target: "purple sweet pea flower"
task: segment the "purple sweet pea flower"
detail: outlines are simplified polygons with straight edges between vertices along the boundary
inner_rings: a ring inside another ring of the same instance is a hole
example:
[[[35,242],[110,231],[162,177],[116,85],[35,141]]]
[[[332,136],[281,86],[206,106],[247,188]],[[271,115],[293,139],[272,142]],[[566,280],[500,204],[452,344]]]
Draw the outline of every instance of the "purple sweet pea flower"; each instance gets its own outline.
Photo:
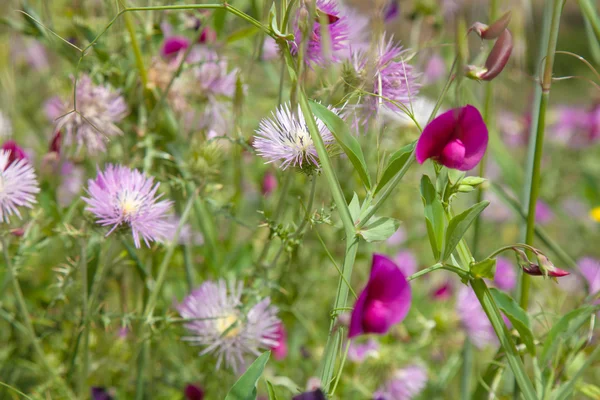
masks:
[[[190,45],[190,40],[185,37],[181,36],[170,36],[164,40],[160,50],[161,56],[166,59],[171,59],[177,56],[181,52],[186,50]]]
[[[324,394],[321,389],[316,389],[316,390],[309,392],[302,393],[298,395],[293,397],[293,400],[326,400],[326,398]]]
[[[385,334],[391,326],[402,321],[408,313],[411,303],[411,288],[401,270],[388,257],[374,253],[371,272],[368,283],[359,296],[352,313],[349,331],[350,338],[367,333]]]
[[[449,168],[465,171],[472,169],[479,163],[485,153],[488,142],[488,130],[479,111],[471,105],[450,110],[434,119],[430,124],[426,126],[417,143],[416,150],[416,158],[420,165],[430,158]]]
[[[203,400],[205,396],[205,393],[203,389],[198,385],[192,384],[187,384],[184,391],[185,399],[188,400]]]
[[[4,142],[0,149],[9,152],[8,161],[8,166],[14,162],[23,159],[27,161],[28,159],[26,152],[13,140],[9,140]]]

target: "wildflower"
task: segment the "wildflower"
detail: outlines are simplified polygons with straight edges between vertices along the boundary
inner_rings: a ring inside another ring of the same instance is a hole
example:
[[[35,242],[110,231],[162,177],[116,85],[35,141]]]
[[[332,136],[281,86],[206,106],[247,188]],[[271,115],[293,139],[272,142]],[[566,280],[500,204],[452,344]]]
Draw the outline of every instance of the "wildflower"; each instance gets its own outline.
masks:
[[[431,292],[431,296],[434,300],[443,301],[447,300],[453,295],[454,289],[450,281],[446,281]]]
[[[61,207],[65,207],[72,203],[73,199],[80,193],[84,182],[85,172],[82,167],[76,165],[66,160],[61,166],[60,173],[62,180],[57,192],[57,199],[58,203]]]
[[[534,251],[537,258],[537,263],[531,262],[523,251],[519,249],[513,248],[513,250],[516,254],[518,263],[524,272],[533,276],[540,276],[556,278],[566,276],[570,274],[569,272],[555,267],[553,263],[543,254],[537,250]]]
[[[428,379],[426,369],[418,365],[412,365],[396,370],[391,378],[374,394],[373,399],[376,400],[409,400],[417,396],[425,388]]]
[[[326,400],[326,398],[324,394],[320,388],[318,388],[313,391],[302,393],[293,397],[292,400]]]
[[[358,363],[362,363],[366,358],[371,357],[378,357],[379,343],[370,337],[367,342],[362,343],[358,343],[354,341],[351,342],[348,349],[348,359],[353,362]]]
[[[187,384],[184,391],[185,399],[188,400],[203,400],[205,396],[204,390],[198,385],[192,384]]]
[[[184,52],[188,48],[190,44],[190,40],[185,37],[181,36],[171,36],[164,39],[160,50],[161,56],[166,59],[172,59],[176,57],[182,52]]]
[[[312,25],[312,30],[306,37],[304,36],[306,29],[301,26],[307,23],[301,19],[306,15],[306,8],[300,6],[296,21],[295,36],[297,41],[292,44],[292,52],[296,53],[302,48],[301,43],[307,41],[306,45],[305,62],[307,65],[313,63],[320,66],[324,66],[330,62],[339,62],[340,60],[337,54],[347,49],[348,44],[347,40],[349,33],[349,28],[345,17],[340,13],[336,0],[316,0],[317,18]],[[327,21],[327,42],[331,54],[326,54],[322,36],[321,17]]]
[[[33,168],[25,158],[14,158],[11,162],[11,155],[14,153],[9,150],[0,150],[0,220],[9,223],[10,216],[14,214],[21,218],[18,207],[23,206],[31,209],[36,202],[35,195],[40,191],[35,173]]]
[[[485,153],[488,142],[488,130],[479,111],[470,105],[460,108],[456,108],[443,113],[426,126],[416,145],[416,159],[422,165],[429,157],[449,168],[457,169],[463,171],[468,171],[477,165]]]
[[[537,223],[541,224],[545,224],[550,222],[554,218],[554,214],[552,210],[548,204],[540,200],[536,203],[535,214],[535,218]]]
[[[97,179],[88,181],[88,197],[82,198],[88,205],[85,210],[92,212],[98,218],[97,222],[103,226],[112,226],[107,236],[120,226],[124,225],[130,227],[136,248],[140,248],[140,235],[148,247],[150,241],[161,241],[168,238],[173,227],[168,221],[168,214],[172,205],[171,201],[159,200],[163,195],[157,195],[159,186],[152,178],[137,170],[133,170],[123,166],[109,164],[104,171],[98,171]]]
[[[493,328],[480,304],[474,291],[469,286],[462,286],[458,293],[456,303],[456,310],[462,326],[473,345],[478,348],[481,349],[489,345],[498,345],[498,340]]]
[[[8,165],[9,165],[16,161],[23,159],[27,160],[28,158],[24,150],[19,146],[17,144],[14,140],[9,140],[4,142],[0,149],[9,152]]]
[[[272,115],[272,119],[266,118],[261,121],[255,137],[253,145],[259,155],[267,160],[267,163],[281,162],[281,168],[286,169],[290,166],[299,168],[306,171],[311,171],[319,167],[318,155],[307,127],[302,110],[298,106],[297,115],[293,114],[288,104],[280,106]],[[326,145],[332,144],[334,140],[333,136],[321,121],[317,119],[317,125],[320,134]]]
[[[279,323],[278,328],[276,333],[277,339],[277,343],[275,346],[271,347],[271,351],[273,356],[276,360],[282,360],[286,357],[288,352],[287,341],[287,332],[283,324],[284,323]]]
[[[359,296],[353,309],[349,331],[349,338],[365,333],[385,334],[391,326],[400,322],[406,317],[410,308],[411,300],[411,289],[402,271],[388,257],[374,253],[371,272],[368,283]]]
[[[438,53],[434,53],[427,62],[423,71],[424,77],[424,81],[429,84],[434,83],[443,78],[446,74],[446,65],[444,60]]]
[[[585,279],[587,283],[588,287],[588,294],[593,295],[600,291],[600,260],[595,259],[590,257],[583,257],[577,261],[582,275]]]
[[[396,113],[400,107],[408,108],[413,97],[417,95],[420,87],[416,80],[417,76],[412,66],[402,59],[407,53],[401,46],[394,43],[392,38],[387,39],[384,35],[375,48],[375,54],[369,49],[356,51],[353,56],[353,66],[354,72],[359,79],[364,81],[366,90],[373,94],[364,97],[364,103],[360,105],[364,110],[364,115],[361,122],[365,123],[380,109],[380,105]]]
[[[549,130],[552,139],[556,142],[567,145],[572,148],[582,148],[594,143],[600,139],[600,103],[593,105],[590,109],[580,106],[560,106],[555,111],[555,122],[550,125]]]
[[[261,190],[264,196],[268,196],[276,189],[278,185],[276,175],[269,171],[264,174]]]
[[[400,9],[399,4],[397,0],[389,0],[386,5],[384,9],[383,18],[384,16],[384,21],[387,22],[391,21],[395,19],[399,16],[400,12]]]
[[[596,222],[600,222],[600,206],[593,208],[590,212],[590,218]]]
[[[124,98],[117,92],[112,90],[106,86],[98,86],[93,84],[89,76],[84,75],[77,81],[76,96],[77,102],[76,106],[77,111],[66,115],[59,120],[56,129],[62,131],[64,135],[64,144],[70,146],[76,143],[78,152],[84,146],[90,154],[106,151],[105,141],[111,137],[120,135],[124,133],[115,125],[127,115],[127,109]],[[72,104],[63,104],[63,114],[74,109]]]
[[[400,269],[405,276],[409,276],[413,274],[417,271],[418,267],[418,262],[413,252],[409,250],[400,250],[395,256],[393,260]]]
[[[494,285],[500,289],[505,291],[509,291],[513,290],[516,284],[516,272],[513,265],[511,261],[503,257],[496,257],[496,272],[494,278]]]
[[[259,349],[268,349],[278,344],[278,329],[280,321],[277,317],[277,308],[271,305],[269,296],[262,300],[251,308],[244,314],[241,309],[242,282],[232,284],[228,290],[226,284],[222,279],[217,282],[207,281],[185,298],[177,308],[182,318],[191,319],[185,326],[191,335],[183,338],[193,344],[206,347],[198,354],[216,353],[217,357],[216,369],[220,368],[222,361],[236,373],[244,366],[244,356],[248,354],[259,355]]]

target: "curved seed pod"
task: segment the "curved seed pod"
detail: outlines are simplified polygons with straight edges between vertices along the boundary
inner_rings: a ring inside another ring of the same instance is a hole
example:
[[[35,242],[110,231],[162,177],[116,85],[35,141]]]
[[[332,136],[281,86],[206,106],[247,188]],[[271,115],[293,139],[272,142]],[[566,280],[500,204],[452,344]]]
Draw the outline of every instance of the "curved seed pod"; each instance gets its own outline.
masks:
[[[511,19],[511,11],[508,11],[501,17],[490,25],[489,26],[480,22],[475,22],[469,29],[467,33],[474,31],[481,38],[485,40],[492,40],[496,39],[506,30]]]
[[[479,78],[487,81],[491,80],[501,73],[508,61],[512,52],[513,44],[512,36],[509,30],[505,29],[496,42],[485,63],[486,72],[482,74]]]

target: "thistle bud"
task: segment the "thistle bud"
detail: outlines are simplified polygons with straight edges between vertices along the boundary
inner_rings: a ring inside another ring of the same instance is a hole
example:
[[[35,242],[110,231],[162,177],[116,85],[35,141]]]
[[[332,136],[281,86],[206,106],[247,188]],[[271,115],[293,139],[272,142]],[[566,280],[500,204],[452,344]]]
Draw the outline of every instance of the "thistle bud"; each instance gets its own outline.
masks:
[[[507,28],[511,18],[511,12],[509,11],[489,26],[480,22],[476,22],[469,28],[468,33],[472,31],[476,32],[481,39],[488,40],[493,40],[498,38]]]

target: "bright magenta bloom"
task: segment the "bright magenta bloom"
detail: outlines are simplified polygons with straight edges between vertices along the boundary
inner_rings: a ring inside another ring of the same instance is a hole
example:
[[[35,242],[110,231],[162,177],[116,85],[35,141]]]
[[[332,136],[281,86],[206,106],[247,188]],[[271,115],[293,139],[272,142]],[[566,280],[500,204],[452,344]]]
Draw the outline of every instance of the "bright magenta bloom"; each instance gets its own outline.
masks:
[[[349,338],[366,333],[385,334],[391,326],[402,321],[408,313],[411,303],[411,288],[400,268],[385,256],[374,253],[371,272],[368,283],[359,296],[352,313],[349,331]]]
[[[465,171],[470,170],[478,164],[485,153],[488,142],[488,130],[479,111],[471,105],[450,110],[435,118],[423,131],[417,143],[416,150],[416,159],[421,164],[430,158],[449,168]]]

